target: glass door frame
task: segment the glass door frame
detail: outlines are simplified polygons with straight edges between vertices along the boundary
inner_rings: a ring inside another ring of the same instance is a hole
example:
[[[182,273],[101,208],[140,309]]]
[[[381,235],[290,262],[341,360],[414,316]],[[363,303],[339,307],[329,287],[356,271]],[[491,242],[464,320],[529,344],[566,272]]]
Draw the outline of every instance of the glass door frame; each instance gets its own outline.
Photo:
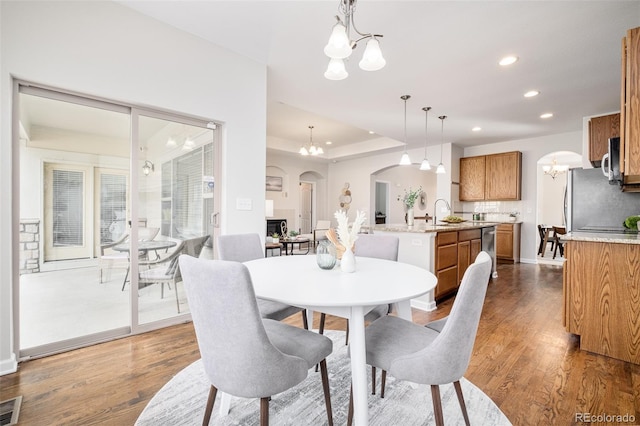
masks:
[[[223,131],[220,122],[179,113],[167,112],[83,94],[13,78],[12,83],[12,166],[14,178],[12,184],[12,225],[14,230],[19,229],[20,219],[20,94],[24,93],[77,104],[122,112],[130,115],[130,145],[129,182],[131,217],[131,224],[137,224],[131,227],[131,252],[137,253],[139,208],[139,199],[133,195],[139,186],[141,171],[137,170],[140,156],[138,135],[140,115],[159,118],[198,126],[213,130],[214,134],[213,169],[216,183],[214,193],[214,213],[210,219],[213,224],[213,238],[219,232],[221,191],[221,147]],[[20,346],[20,295],[19,240],[18,232],[14,232],[12,242],[12,315],[13,352],[19,361],[35,357],[46,356],[165,327],[186,322],[191,320],[190,312],[161,320],[142,324],[138,324],[138,265],[136,261],[131,263],[130,320],[129,326],[116,328],[22,350]]]
[[[219,131],[218,135],[214,134],[213,149],[213,158],[214,182],[220,182],[220,140],[219,136],[221,132],[219,125],[213,122],[177,114],[144,108],[133,107],[131,111],[131,138],[133,151],[131,157],[131,180],[132,188],[140,188],[139,181],[142,174],[138,165],[140,161],[140,150],[139,129],[141,116],[170,121],[192,126],[200,127],[204,130]],[[170,317],[147,323],[140,323],[139,318],[138,278],[139,274],[139,267],[138,262],[134,260],[131,264],[131,288],[137,290],[130,293],[132,335],[186,322],[191,320],[191,313],[183,313]],[[214,185],[214,213],[212,218],[214,234],[209,236],[215,240],[219,228],[220,196],[220,185]],[[138,223],[139,217],[139,198],[131,196],[131,223]],[[138,240],[137,227],[131,227],[131,252],[136,254]]]

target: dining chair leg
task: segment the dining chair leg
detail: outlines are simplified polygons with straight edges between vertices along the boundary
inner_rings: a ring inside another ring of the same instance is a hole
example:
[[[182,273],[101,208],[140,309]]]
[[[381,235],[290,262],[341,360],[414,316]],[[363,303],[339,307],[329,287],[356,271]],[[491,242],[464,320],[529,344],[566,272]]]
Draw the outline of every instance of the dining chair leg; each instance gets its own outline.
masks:
[[[178,294],[177,281],[174,285],[176,298],[177,310],[178,313],[180,313],[179,299]]]
[[[382,370],[381,377],[381,398],[384,398],[386,382],[386,370]]]
[[[346,332],[345,345],[348,345],[349,341],[349,324],[347,320],[346,327]]]
[[[370,394],[375,395],[376,393],[376,367],[372,366],[371,368],[372,374],[372,393]]]
[[[129,273],[130,271],[130,267],[127,267],[127,268],[124,280],[123,281],[123,285],[121,291],[124,291],[128,278]]]
[[[265,397],[260,399],[260,426],[268,426],[269,424],[269,402],[270,398],[269,397]]]
[[[350,387],[349,402],[348,411],[347,426],[352,426],[353,418],[354,407],[353,400],[353,387],[352,383]]]
[[[459,381],[455,381],[453,384],[456,391],[456,392],[460,406],[462,411],[466,426],[470,426],[470,424],[466,407],[460,383]]]
[[[211,385],[208,398],[204,416],[202,424],[203,426],[207,426],[209,423],[213,409],[214,404],[217,393],[217,388],[212,385]]]
[[[433,405],[434,415],[437,426],[444,426],[443,414],[442,410],[440,392],[438,385],[431,385],[431,389]]]
[[[320,363],[320,368],[323,388],[326,408],[328,420],[328,425],[333,426],[333,421],[330,391],[328,376],[327,370],[326,359],[323,359]]]
[[[309,330],[308,320],[307,315],[306,309],[303,309],[301,312],[302,316],[303,324],[304,329]]]
[[[323,334],[325,325],[326,315],[325,313],[321,313],[319,328],[319,334]]]

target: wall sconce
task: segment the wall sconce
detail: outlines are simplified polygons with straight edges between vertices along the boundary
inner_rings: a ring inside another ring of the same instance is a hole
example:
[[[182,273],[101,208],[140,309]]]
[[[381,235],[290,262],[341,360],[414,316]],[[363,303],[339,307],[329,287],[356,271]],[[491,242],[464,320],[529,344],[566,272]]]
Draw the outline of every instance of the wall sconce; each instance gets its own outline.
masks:
[[[145,162],[142,168],[142,170],[145,176],[147,176],[152,172],[154,171],[154,165],[151,161],[147,160],[145,160]]]

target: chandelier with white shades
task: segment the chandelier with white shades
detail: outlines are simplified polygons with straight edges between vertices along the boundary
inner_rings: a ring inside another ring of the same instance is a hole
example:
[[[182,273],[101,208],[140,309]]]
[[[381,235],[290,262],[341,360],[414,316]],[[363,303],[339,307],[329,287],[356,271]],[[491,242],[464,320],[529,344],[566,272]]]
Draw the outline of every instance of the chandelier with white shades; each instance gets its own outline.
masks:
[[[344,16],[344,22],[340,17],[336,15],[337,22],[334,26],[328,42],[324,49],[324,53],[331,58],[327,69],[323,76],[330,80],[342,80],[348,77],[348,73],[343,60],[349,57],[357,46],[357,43],[365,39],[368,39],[364,53],[359,65],[361,69],[368,71],[375,71],[381,69],[385,66],[386,62],[382,54],[377,38],[383,37],[383,35],[370,33],[361,33],[355,26],[353,15],[355,11],[357,0],[340,0],[339,10]],[[350,31],[352,28],[360,37],[355,40],[351,39]]]
[[[560,174],[566,173],[568,171],[569,167],[568,165],[558,165],[556,159],[554,158],[551,165],[543,165],[542,168],[545,175],[551,176],[553,180],[554,179]]]
[[[300,147],[299,154],[300,154],[304,156],[311,155],[316,156],[314,155],[319,155],[324,154],[324,151],[322,147],[316,147],[313,142],[312,135],[313,130],[314,126],[308,126],[310,130],[310,143],[308,148],[304,146]]]

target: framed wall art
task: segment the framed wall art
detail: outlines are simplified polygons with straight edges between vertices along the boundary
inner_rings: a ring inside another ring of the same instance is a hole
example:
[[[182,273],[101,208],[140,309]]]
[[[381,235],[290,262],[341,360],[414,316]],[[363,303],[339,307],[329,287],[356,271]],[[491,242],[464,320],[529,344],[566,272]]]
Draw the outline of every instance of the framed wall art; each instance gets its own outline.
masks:
[[[276,191],[281,192],[282,190],[282,177],[270,176],[266,176],[266,191]]]

